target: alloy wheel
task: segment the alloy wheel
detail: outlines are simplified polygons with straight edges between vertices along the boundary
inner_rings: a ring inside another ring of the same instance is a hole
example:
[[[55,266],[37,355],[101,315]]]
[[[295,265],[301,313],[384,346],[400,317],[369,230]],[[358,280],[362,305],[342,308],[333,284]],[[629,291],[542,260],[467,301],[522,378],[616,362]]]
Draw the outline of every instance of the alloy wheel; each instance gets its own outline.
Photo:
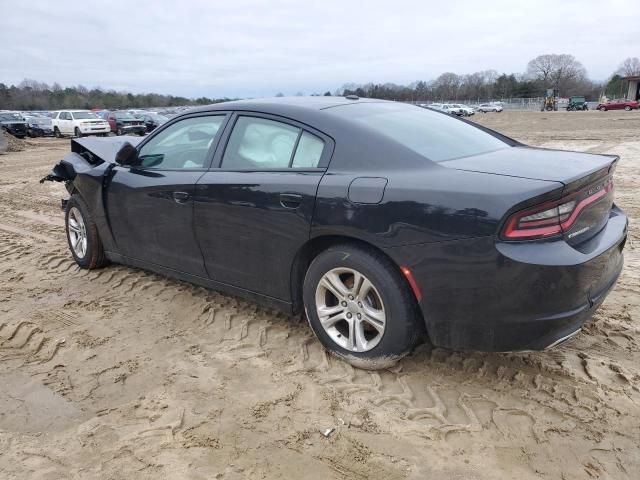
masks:
[[[330,270],[322,277],[317,286],[315,296],[317,315],[324,330],[335,343],[344,349],[354,352],[365,352],[374,348],[380,341],[384,333],[386,324],[386,312],[380,295],[370,280],[361,273],[354,269],[341,267]]]
[[[81,212],[76,207],[72,207],[69,212],[68,219],[68,233],[71,246],[78,258],[82,259],[85,257],[87,249],[87,236],[86,227]]]

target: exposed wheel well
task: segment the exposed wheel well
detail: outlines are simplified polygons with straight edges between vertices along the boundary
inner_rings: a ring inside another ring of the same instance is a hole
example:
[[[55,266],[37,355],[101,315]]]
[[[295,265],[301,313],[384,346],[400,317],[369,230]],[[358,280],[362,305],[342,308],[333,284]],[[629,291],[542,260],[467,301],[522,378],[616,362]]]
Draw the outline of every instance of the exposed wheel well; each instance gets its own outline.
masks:
[[[343,244],[349,244],[358,246],[365,249],[377,252],[385,257],[400,270],[400,266],[381,249],[365,241],[351,237],[339,235],[327,235],[310,239],[298,252],[294,260],[291,271],[291,283],[292,307],[294,313],[301,313],[303,310],[302,289],[305,275],[310,264],[317,255],[334,245]],[[415,295],[409,283],[403,275],[401,275],[406,287],[410,290],[415,300]]]

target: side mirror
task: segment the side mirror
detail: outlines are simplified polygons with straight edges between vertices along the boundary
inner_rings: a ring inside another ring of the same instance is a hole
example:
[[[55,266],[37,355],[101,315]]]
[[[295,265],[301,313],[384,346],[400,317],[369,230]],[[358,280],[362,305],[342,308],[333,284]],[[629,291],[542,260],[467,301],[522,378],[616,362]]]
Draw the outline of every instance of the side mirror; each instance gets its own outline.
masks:
[[[115,158],[115,162],[120,165],[127,166],[131,166],[137,164],[138,157],[138,153],[136,148],[128,142],[125,142],[116,154]]]

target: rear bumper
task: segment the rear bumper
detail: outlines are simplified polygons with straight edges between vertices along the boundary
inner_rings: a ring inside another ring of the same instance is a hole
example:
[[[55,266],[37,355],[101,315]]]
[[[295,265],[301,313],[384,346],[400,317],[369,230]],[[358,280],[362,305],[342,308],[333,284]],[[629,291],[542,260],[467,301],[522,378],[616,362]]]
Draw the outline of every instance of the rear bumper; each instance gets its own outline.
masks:
[[[410,269],[423,297],[420,305],[431,341],[434,345],[448,348],[493,351],[542,350],[577,331],[592,315],[613,287],[623,267],[623,249],[627,233],[627,218],[622,211],[614,207],[609,222],[594,238],[573,248],[562,240],[520,243],[497,242],[493,236],[434,244],[392,248],[387,251],[397,263]]]

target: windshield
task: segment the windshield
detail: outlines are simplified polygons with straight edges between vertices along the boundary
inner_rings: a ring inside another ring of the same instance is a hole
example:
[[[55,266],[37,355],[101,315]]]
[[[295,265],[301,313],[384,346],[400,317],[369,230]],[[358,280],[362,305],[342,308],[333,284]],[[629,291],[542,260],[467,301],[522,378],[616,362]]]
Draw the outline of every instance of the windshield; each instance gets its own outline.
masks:
[[[76,111],[78,112],[72,112],[74,119],[98,119],[99,117],[95,114],[92,112],[81,112]]]
[[[6,113],[6,112],[0,114],[0,118],[3,120],[11,121],[16,120],[23,121],[22,117],[18,114],[14,113]]]
[[[33,117],[28,117],[27,120],[30,124],[41,125],[48,125],[52,123],[51,119],[47,118],[32,116]]]
[[[124,112],[116,112],[115,115],[116,119],[121,120],[136,120],[136,118],[132,115],[130,113]]]
[[[168,118],[162,115],[154,113],[150,114],[148,114],[148,117],[157,122],[165,122],[169,119]]]
[[[327,109],[326,111],[365,126],[399,143],[432,161],[439,162],[467,156],[477,155],[509,147],[509,144],[478,128],[445,114],[409,105],[392,103],[360,103]]]

